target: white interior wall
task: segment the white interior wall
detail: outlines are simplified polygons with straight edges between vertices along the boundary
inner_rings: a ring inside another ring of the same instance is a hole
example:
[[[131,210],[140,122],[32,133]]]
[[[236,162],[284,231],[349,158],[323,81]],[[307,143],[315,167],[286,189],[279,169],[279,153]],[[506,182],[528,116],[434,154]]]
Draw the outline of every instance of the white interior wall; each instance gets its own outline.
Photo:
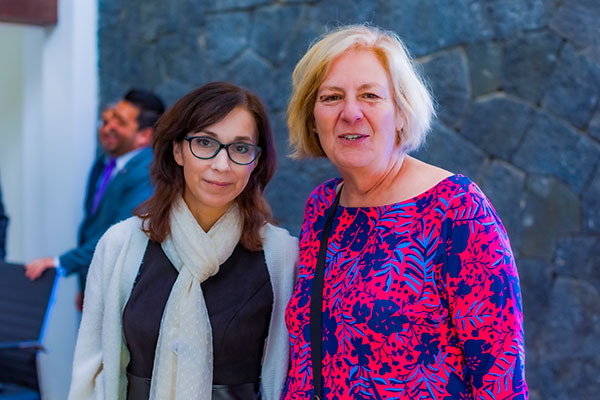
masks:
[[[97,3],[92,1],[62,0],[59,4],[59,22],[55,27],[47,28],[0,23],[0,129],[0,172],[5,206],[10,219],[7,254],[9,261],[26,262],[36,257],[56,255],[75,245],[77,228],[83,215],[83,198],[88,171],[94,157],[96,144],[95,133],[97,106]]]
[[[58,25],[47,28],[0,23],[0,145],[0,173],[5,207],[10,220],[7,235],[7,260],[15,262],[27,262],[37,257],[58,255],[76,244],[77,229],[83,215],[83,201],[87,175],[95,154],[96,142],[95,132],[97,108],[97,1],[60,0],[58,4]],[[60,280],[56,302],[44,342],[47,351],[38,358],[42,391],[44,400],[65,399],[70,381],[72,357],[79,317],[74,307],[77,282],[75,277]]]
[[[3,189],[3,203],[6,211],[10,218],[7,236],[7,259],[12,260],[22,259],[24,255],[23,228],[23,210],[21,206],[21,196],[24,190],[23,179],[23,169],[20,164],[23,150],[22,118],[23,112],[23,51],[25,31],[32,28],[26,28],[18,25],[0,24],[0,77],[0,183]]]

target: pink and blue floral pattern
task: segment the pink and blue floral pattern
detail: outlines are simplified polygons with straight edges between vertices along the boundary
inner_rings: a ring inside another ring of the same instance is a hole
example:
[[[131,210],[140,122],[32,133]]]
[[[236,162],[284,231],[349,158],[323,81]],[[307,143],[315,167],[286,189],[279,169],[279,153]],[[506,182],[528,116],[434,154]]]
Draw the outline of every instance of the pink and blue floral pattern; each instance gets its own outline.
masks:
[[[520,292],[517,271],[507,235],[491,204],[477,186],[464,176],[455,174],[413,199],[386,206],[353,208],[338,207],[328,244],[323,295],[323,394],[325,399],[528,399],[524,375],[524,341]],[[300,277],[286,311],[292,353],[290,371],[283,396],[286,400],[311,398],[313,393],[310,348],[310,293],[322,229],[339,180],[331,180],[317,188],[308,199],[300,242]]]

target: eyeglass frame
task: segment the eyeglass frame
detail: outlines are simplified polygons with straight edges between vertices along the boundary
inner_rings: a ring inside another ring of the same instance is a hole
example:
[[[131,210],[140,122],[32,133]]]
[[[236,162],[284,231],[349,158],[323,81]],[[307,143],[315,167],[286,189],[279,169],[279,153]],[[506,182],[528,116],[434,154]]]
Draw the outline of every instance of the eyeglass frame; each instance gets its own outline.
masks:
[[[226,144],[221,143],[218,139],[214,138],[215,137],[200,135],[202,136],[192,136],[186,135],[183,139],[188,142],[190,150],[193,156],[199,159],[206,160],[212,159],[216,157],[222,149],[225,149],[228,159],[234,163],[238,165],[249,165],[256,161],[260,155],[262,151],[260,146],[249,143],[237,141]],[[236,144],[243,144],[249,146],[251,146],[256,149],[256,154],[250,162],[246,163],[240,163],[232,159],[232,158],[229,152],[229,147]],[[199,138],[204,138],[212,140],[216,142],[219,146],[213,155],[209,157],[201,157],[195,154],[192,148],[192,140]]]

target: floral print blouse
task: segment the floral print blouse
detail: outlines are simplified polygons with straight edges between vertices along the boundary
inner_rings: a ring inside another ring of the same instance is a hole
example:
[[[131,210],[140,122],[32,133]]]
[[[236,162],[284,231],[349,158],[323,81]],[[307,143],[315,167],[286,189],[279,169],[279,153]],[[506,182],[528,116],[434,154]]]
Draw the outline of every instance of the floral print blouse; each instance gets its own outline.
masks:
[[[489,201],[477,186],[464,176],[454,175],[410,200],[384,206],[351,208],[338,206],[328,243],[323,289],[322,322],[322,354],[323,398],[330,399],[528,399],[524,373],[524,341],[521,299],[518,276],[507,234]],[[307,201],[300,241],[300,276],[286,311],[286,322],[290,333],[291,355],[290,373],[285,385],[283,399],[310,399],[313,393],[310,348],[310,294],[321,234],[339,180],[331,180],[316,188]]]

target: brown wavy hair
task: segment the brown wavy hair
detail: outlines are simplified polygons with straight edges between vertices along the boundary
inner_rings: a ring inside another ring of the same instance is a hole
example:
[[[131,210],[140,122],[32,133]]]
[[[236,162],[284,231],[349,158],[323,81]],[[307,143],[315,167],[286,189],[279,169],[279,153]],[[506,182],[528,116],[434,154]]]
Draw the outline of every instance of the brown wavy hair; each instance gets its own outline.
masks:
[[[157,242],[163,242],[170,233],[170,211],[175,200],[182,195],[185,187],[183,168],[176,163],[173,154],[173,144],[184,140],[185,136],[191,132],[197,132],[224,119],[233,109],[240,106],[249,111],[255,121],[258,138],[258,145],[262,149],[257,165],[254,169],[245,188],[236,200],[242,215],[242,231],[240,243],[249,250],[262,250],[260,230],[266,222],[273,222],[271,210],[263,195],[265,187],[272,177],[275,170],[276,160],[272,131],[264,106],[258,97],[250,91],[225,82],[213,82],[196,89],[183,97],[159,119],[155,127],[153,142],[154,158],[150,168],[150,174],[155,190],[150,198],[135,209],[134,214],[143,219],[143,230],[150,239]]]

